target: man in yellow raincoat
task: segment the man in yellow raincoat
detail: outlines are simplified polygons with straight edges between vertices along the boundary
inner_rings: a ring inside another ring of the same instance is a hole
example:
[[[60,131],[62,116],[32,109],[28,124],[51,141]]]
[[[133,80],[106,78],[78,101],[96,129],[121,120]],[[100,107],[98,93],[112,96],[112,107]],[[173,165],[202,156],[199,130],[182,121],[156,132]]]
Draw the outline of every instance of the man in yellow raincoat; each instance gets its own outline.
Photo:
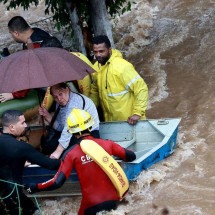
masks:
[[[104,35],[100,35],[93,38],[92,42],[94,55],[97,61],[94,65],[94,69],[96,70],[96,82],[91,86],[91,90],[90,97],[94,102],[96,106],[100,105],[104,113],[105,121],[115,121],[126,120],[130,124],[136,124],[139,119],[146,119],[146,112],[148,97],[148,87],[144,81],[136,71],[131,63],[130,63],[124,59],[119,51],[111,49],[111,45],[108,37]]]

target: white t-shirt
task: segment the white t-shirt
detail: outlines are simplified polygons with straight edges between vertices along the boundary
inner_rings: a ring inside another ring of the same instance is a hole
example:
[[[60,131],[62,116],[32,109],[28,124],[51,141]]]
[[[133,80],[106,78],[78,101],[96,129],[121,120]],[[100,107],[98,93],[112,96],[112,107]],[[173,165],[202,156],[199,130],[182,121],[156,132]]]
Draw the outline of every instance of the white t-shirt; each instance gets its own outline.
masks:
[[[73,108],[83,109],[83,101],[82,97],[84,98],[85,104],[84,110],[88,112],[92,117],[94,121],[94,125],[92,126],[92,130],[99,130],[99,119],[97,110],[95,105],[91,99],[81,94],[81,96],[78,94],[71,92],[70,93],[70,97],[68,102],[66,106],[62,107],[60,107],[60,110],[57,116],[56,120],[54,124],[54,128],[59,131],[62,131],[61,138],[60,136],[59,142],[62,146],[63,148],[67,148],[69,145],[70,140],[72,136],[67,130],[68,130],[67,121],[67,119]]]

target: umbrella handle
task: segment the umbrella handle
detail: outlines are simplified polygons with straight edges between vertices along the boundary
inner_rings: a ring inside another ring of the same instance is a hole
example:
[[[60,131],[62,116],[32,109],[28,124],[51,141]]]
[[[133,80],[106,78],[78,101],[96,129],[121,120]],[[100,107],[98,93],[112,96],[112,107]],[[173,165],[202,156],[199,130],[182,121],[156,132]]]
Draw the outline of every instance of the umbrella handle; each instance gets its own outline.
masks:
[[[43,131],[45,134],[46,128],[45,123],[44,116],[41,116],[42,124]]]
[[[39,91],[39,89],[36,89],[39,103],[39,106],[42,107],[42,103]],[[44,116],[41,116],[42,124],[43,130],[45,133],[45,123]]]

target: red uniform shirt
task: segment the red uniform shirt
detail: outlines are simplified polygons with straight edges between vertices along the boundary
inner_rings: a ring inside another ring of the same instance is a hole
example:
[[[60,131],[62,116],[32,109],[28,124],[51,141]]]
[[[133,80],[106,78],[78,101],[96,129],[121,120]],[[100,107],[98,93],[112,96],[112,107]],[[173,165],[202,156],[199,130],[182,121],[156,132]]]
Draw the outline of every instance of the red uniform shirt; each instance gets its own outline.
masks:
[[[94,206],[103,202],[114,200],[119,200],[119,197],[115,188],[111,181],[104,171],[88,156],[82,151],[80,145],[76,144],[75,146],[70,149],[70,150],[62,160],[61,165],[57,173],[54,178],[46,183],[42,183],[38,184],[38,189],[44,189],[48,187],[53,185],[57,181],[59,181],[62,176],[62,173],[68,178],[70,175],[73,168],[76,170],[80,183],[82,192],[82,200],[80,209],[78,214],[83,215],[85,209]],[[106,151],[110,154],[118,157],[126,161],[126,152],[127,150],[110,140],[97,139],[91,136],[88,136],[83,139],[90,139],[94,141],[100,145]]]

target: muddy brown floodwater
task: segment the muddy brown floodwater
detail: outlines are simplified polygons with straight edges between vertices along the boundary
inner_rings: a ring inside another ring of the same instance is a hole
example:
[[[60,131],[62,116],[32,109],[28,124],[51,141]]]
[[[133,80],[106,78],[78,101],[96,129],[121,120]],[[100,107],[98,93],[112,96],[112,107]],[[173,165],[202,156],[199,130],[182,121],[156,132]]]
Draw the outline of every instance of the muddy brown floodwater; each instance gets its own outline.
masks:
[[[178,147],[170,157],[141,173],[137,180],[131,184],[129,194],[116,211],[107,213],[103,212],[98,214],[127,215],[137,215],[141,214],[148,215],[168,214],[173,215],[215,215],[215,209],[215,158],[214,154],[215,148],[215,99],[214,95],[215,89],[215,10],[215,0],[206,0],[137,0],[131,11],[113,21],[116,45],[133,64],[149,86],[149,102],[147,114],[147,118],[161,118],[182,117],[178,137]],[[70,215],[77,214],[80,202],[80,197],[67,197],[51,199],[39,199],[44,214],[52,214],[59,215],[66,214]],[[1,41],[5,38],[1,37]]]

